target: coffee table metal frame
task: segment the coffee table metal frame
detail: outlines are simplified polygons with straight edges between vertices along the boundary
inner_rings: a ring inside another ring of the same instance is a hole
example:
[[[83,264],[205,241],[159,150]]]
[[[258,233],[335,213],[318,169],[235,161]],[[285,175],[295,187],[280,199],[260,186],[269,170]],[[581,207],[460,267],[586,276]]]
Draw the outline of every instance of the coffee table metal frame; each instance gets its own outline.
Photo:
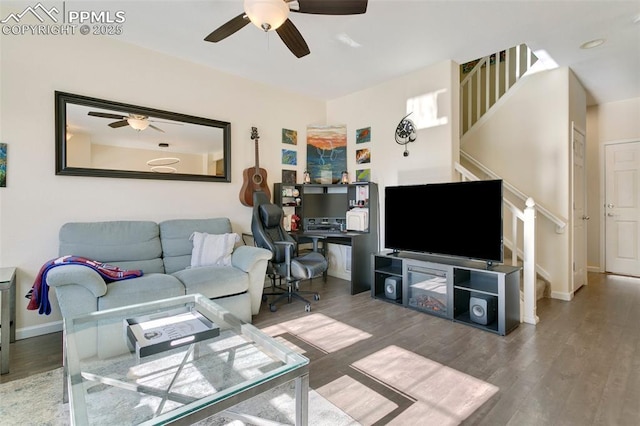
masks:
[[[295,381],[295,425],[306,426],[308,421],[309,360],[253,326],[238,319],[219,305],[200,294],[194,294],[102,311],[64,319],[64,400],[70,403],[71,424],[82,425],[90,424],[85,399],[84,380],[96,381],[109,385],[143,393],[156,394],[158,390],[99,376],[82,370],[78,348],[83,342],[76,338],[75,331],[106,321],[111,321],[170,310],[180,306],[196,306],[201,313],[220,326],[246,338],[257,345],[258,349],[283,363],[280,367],[222,390],[203,398],[190,402],[188,398],[184,401],[184,405],[141,423],[147,425],[164,424],[189,425],[224,411],[228,417],[242,419],[256,422],[260,419],[230,410],[237,404],[280,385]],[[198,345],[204,341],[189,346],[176,376],[191,356],[198,357]]]

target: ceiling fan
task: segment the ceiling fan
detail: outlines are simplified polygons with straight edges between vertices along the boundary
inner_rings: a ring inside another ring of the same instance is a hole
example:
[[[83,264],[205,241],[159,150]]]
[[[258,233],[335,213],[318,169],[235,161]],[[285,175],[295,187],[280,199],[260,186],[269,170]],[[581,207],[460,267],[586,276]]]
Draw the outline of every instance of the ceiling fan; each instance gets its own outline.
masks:
[[[283,42],[295,56],[299,58],[308,55],[310,51],[306,42],[296,27],[288,17],[290,11],[301,13],[324,15],[345,15],[362,14],[366,12],[368,0],[244,0],[244,12],[233,18],[209,34],[204,40],[211,42],[218,42],[230,36],[251,22],[266,32],[275,30]]]
[[[150,123],[152,122],[156,122],[168,124],[181,124],[179,123],[152,120],[151,121],[147,115],[135,114],[123,115],[90,111],[87,115],[118,120],[109,124],[110,127],[117,128],[129,126],[138,131],[146,130],[149,127],[164,133],[164,130]]]

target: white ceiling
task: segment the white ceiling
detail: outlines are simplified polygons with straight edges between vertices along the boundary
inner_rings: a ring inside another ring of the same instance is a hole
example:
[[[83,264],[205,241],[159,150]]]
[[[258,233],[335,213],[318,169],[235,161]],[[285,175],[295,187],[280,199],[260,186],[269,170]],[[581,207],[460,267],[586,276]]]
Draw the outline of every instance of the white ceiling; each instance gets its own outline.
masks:
[[[449,59],[460,64],[524,42],[534,50],[544,49],[558,65],[570,67],[588,91],[589,105],[640,97],[640,1],[596,0],[592,1],[508,0],[496,1],[370,0],[366,14],[349,16],[327,16],[291,13],[290,18],[307,41],[311,53],[300,59],[291,54],[274,32],[265,33],[250,24],[219,43],[204,42],[204,36],[243,11],[242,0],[149,1],[91,2],[96,6],[102,4],[105,10],[123,9],[126,13],[121,40],[210,66],[216,69],[319,99],[333,99],[403,75],[418,69]],[[597,38],[607,39],[602,46],[589,50],[578,48],[582,43]],[[358,43],[361,47],[351,47],[338,39],[343,34]]]

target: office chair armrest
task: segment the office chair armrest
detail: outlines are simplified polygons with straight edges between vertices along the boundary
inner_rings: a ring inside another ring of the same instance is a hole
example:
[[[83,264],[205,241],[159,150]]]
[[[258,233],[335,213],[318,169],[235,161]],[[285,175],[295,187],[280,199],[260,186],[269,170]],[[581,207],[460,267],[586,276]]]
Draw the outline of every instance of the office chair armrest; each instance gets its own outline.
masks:
[[[274,244],[279,245],[295,245],[295,243],[291,241],[274,241]]]
[[[290,274],[291,256],[291,250],[285,250],[285,260],[287,267],[287,276],[291,275]],[[295,243],[291,241],[274,241],[275,246],[276,245],[280,245],[291,246],[295,248]]]

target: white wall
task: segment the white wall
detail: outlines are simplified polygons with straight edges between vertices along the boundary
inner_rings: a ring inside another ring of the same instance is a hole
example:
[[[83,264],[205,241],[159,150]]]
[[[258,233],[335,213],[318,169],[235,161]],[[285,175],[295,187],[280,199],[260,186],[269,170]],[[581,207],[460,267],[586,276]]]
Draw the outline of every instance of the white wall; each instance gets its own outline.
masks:
[[[306,159],[305,144],[307,123],[325,123],[325,103],[224,74],[199,65],[166,56],[106,38],[78,36],[0,36],[2,72],[0,83],[0,141],[8,144],[8,176],[6,188],[0,188],[0,266],[17,266],[17,324],[19,338],[45,332],[46,326],[60,320],[57,304],[53,299],[54,312],[49,316],[39,316],[35,311],[26,311],[27,300],[23,297],[31,287],[41,264],[57,256],[57,236],[60,226],[67,221],[87,221],[123,219],[160,220],[184,217],[230,217],[235,232],[249,231],[251,210],[239,202],[243,168],[254,166],[254,143],[250,138],[251,126],[257,126],[260,134],[260,165],[268,171],[268,186],[281,180],[281,128],[298,130],[298,146],[285,145],[298,150],[298,176],[302,176]],[[55,176],[54,165],[54,90],[231,122],[232,168],[232,183],[191,182],[64,176]]]
[[[329,123],[347,125],[348,165],[349,172],[364,168],[371,168],[371,181],[378,183],[380,202],[380,248],[384,248],[384,190],[385,186],[451,181],[453,175],[452,162],[458,159],[459,136],[457,119],[459,106],[459,85],[458,64],[451,61],[444,61],[385,83],[327,102],[327,118]],[[395,129],[399,122],[406,114],[406,103],[407,99],[442,89],[446,90],[441,96],[439,116],[448,118],[447,124],[419,130],[416,141],[408,144],[409,156],[403,156],[405,147],[397,144],[394,139]],[[371,164],[355,164],[355,150],[368,147],[371,152]],[[355,130],[371,126],[371,142],[356,145]],[[409,221],[414,213],[407,205],[407,216]]]
[[[603,104],[587,108],[587,185],[590,189],[587,195],[588,215],[592,218],[588,222],[588,245],[587,260],[590,271],[604,271],[604,257],[602,235],[602,220],[601,207],[604,202],[604,194],[601,185],[602,172],[601,165],[601,148],[604,143],[618,141],[640,140],[640,98],[633,98],[627,100]]]

